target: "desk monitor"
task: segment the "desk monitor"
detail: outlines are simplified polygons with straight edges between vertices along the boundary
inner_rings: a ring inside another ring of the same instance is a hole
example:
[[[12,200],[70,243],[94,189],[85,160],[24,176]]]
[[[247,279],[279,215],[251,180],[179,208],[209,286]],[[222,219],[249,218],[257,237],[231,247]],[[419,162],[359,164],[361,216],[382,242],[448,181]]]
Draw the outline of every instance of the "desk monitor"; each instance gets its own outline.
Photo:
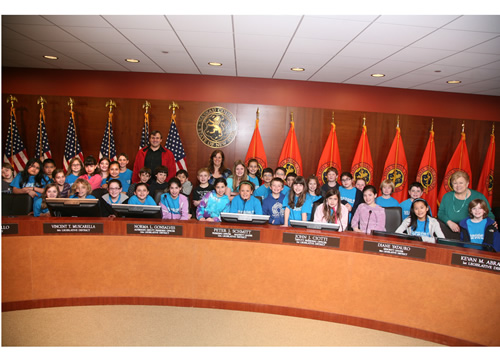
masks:
[[[337,231],[339,230],[340,226],[339,224],[328,223],[318,222],[307,221],[293,220],[289,220],[290,226],[299,228],[316,229],[324,230]]]
[[[270,215],[268,215],[243,214],[233,213],[221,212],[221,219],[223,222],[236,223],[242,223],[261,224],[265,224],[269,222]]]
[[[161,218],[161,207],[154,205],[144,205],[122,204],[112,204],[112,209],[116,212],[118,217],[143,218]]]
[[[451,239],[437,238],[437,242],[438,244],[449,245],[464,248],[468,248],[486,251],[495,252],[496,252],[493,247],[487,245],[469,242],[467,242]]]
[[[396,238],[409,240],[418,241],[422,241],[422,239],[420,236],[410,235],[398,233],[381,231],[376,230],[372,230],[371,234],[375,236],[385,237],[390,238]]]
[[[101,211],[98,199],[83,199],[61,198],[47,198],[46,200],[47,206],[51,215],[55,217],[101,217]]]

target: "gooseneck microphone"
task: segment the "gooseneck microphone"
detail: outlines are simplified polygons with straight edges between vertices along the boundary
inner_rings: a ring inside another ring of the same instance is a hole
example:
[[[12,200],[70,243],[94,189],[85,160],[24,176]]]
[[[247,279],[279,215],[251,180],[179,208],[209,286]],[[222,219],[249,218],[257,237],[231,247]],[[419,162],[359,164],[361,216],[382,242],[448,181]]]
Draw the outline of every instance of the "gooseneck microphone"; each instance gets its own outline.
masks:
[[[367,234],[369,226],[370,218],[371,218],[372,210],[371,211],[370,209],[369,214],[366,227],[365,232],[365,234]]]

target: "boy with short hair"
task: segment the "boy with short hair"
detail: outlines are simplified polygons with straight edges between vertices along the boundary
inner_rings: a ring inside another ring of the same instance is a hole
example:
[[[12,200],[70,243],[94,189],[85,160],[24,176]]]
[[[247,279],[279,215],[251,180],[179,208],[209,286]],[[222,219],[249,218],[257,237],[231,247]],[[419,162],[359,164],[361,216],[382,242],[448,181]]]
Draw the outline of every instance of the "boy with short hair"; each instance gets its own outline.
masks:
[[[270,182],[271,193],[263,200],[262,204],[263,214],[270,216],[269,223],[275,225],[284,225],[284,216],[283,201],[285,196],[282,192],[284,186],[285,186],[284,182],[281,178],[275,177]]]
[[[287,186],[290,187],[291,187],[297,176],[297,174],[293,172],[291,172],[286,175],[286,179],[285,181]]]
[[[280,178],[285,182],[286,178],[286,169],[282,167],[277,167],[275,170],[274,176]],[[290,187],[286,185],[284,185],[282,192],[286,197],[290,189]]]
[[[410,212],[411,206],[414,200],[421,197],[423,195],[424,189],[421,183],[417,182],[413,182],[409,187],[408,191],[410,198],[404,201],[399,204],[402,210],[402,220],[403,220],[409,216],[410,216]],[[432,213],[430,207],[429,206],[429,212],[432,217]]]
[[[262,185],[257,188],[254,192],[254,196],[256,197],[260,197],[264,200],[271,192],[270,184],[271,184],[273,177],[273,172],[272,168],[265,168],[262,173]]]
[[[53,182],[52,178],[52,174],[55,169],[56,169],[56,165],[54,160],[50,158],[48,158],[43,161],[43,170],[44,176],[43,181],[45,185]]]
[[[355,187],[353,185],[353,175],[349,172],[343,172],[340,177],[341,179],[342,186],[339,187],[339,191],[341,198],[341,203],[345,205],[349,212],[349,223],[359,205],[359,204],[364,202],[363,197],[363,193]]]
[[[181,193],[186,196],[189,197],[192,191],[193,187],[192,183],[188,180],[188,176],[189,176],[187,171],[183,169],[181,169],[176,172],[176,176],[179,180],[181,184]]]
[[[147,167],[144,167],[140,169],[139,174],[140,182],[148,184],[151,178],[151,169]],[[138,183],[131,183],[127,192],[127,197],[132,197],[135,193],[135,187]]]
[[[199,205],[202,198],[209,192],[213,191],[214,187],[208,183],[210,176],[210,172],[208,168],[202,168],[197,171],[197,176],[199,184],[193,188],[192,192],[193,210]]]
[[[126,192],[127,192],[132,181],[132,177],[133,171],[127,168],[129,161],[128,155],[125,153],[121,153],[118,157],[117,161],[118,161],[120,169],[119,180],[121,181],[122,185],[122,190]]]
[[[159,191],[163,192],[168,186],[168,182],[166,180],[168,176],[168,169],[166,166],[160,165],[155,168],[154,173],[155,179],[149,186],[149,194],[154,200],[155,198],[156,192]]]
[[[383,180],[380,186],[381,194],[376,198],[375,203],[381,206],[382,207],[398,207],[399,203],[396,199],[392,197],[392,193],[393,193],[395,189],[395,185],[393,181],[389,179]]]
[[[337,183],[338,171],[335,167],[331,167],[326,170],[327,181],[321,188],[321,194],[324,198],[328,190],[333,188],[337,188],[338,189],[340,185]]]

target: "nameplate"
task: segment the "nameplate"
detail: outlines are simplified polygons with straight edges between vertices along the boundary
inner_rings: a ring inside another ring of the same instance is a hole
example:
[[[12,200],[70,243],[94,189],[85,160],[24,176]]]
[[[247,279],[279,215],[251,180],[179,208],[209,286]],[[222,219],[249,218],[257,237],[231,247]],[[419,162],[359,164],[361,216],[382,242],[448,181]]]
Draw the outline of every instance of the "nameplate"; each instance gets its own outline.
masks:
[[[6,235],[13,234],[17,234],[19,233],[18,228],[18,224],[13,223],[11,224],[2,224],[2,234]]]
[[[43,232],[46,233],[56,234],[77,233],[103,233],[103,223],[43,223]]]
[[[183,234],[183,226],[162,224],[127,224],[127,234],[137,234],[160,235],[178,235],[178,236]]]
[[[364,241],[363,246],[363,251],[372,252],[390,255],[413,258],[425,259],[426,255],[426,249],[422,248],[397,244],[381,242]]]
[[[452,253],[451,264],[460,266],[477,268],[493,272],[500,273],[500,260],[491,259],[491,258],[478,257],[464,254]]]
[[[336,237],[332,237],[316,235],[304,234],[285,232],[282,239],[283,243],[291,243],[296,244],[316,246],[327,247],[331,247],[338,248],[340,245],[340,238]]]
[[[252,230],[231,228],[221,228],[205,227],[205,238],[228,238],[232,239],[255,240],[260,240],[260,231],[256,230]]]

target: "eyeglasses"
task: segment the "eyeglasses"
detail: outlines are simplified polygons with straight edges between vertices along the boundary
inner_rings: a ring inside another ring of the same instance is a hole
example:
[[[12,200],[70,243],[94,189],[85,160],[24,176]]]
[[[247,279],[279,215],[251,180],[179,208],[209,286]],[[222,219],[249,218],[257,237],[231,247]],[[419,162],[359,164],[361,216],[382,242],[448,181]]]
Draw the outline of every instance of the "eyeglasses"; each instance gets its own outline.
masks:
[[[110,187],[109,190],[119,190],[122,188],[118,187]]]
[[[349,178],[342,178],[341,181],[343,182],[350,181],[353,179]]]

